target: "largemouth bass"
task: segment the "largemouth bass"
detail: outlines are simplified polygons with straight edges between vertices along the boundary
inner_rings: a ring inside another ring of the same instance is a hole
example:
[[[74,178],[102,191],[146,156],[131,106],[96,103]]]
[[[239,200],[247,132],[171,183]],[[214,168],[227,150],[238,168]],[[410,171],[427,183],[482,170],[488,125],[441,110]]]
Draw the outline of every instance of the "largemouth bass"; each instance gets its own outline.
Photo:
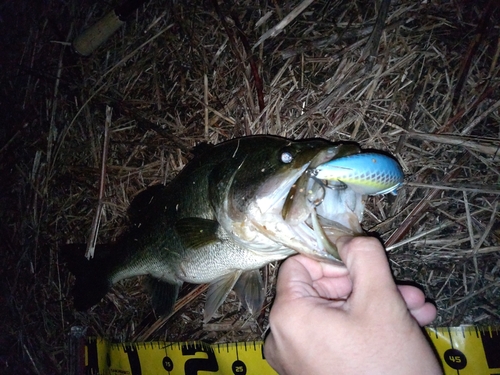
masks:
[[[74,246],[68,250],[68,265],[76,280],[73,292],[75,309],[84,310],[98,303],[115,283],[123,279],[141,275],[148,275],[153,307],[159,315],[169,314],[172,310],[182,283],[210,283],[203,320],[208,321],[233,288],[244,305],[252,314],[260,311],[264,297],[259,269],[270,262],[283,259],[298,252],[313,258],[341,265],[334,243],[337,236],[362,234],[360,224],[364,207],[363,195],[351,189],[328,189],[308,172],[328,161],[358,153],[359,148],[351,143],[333,143],[320,139],[295,141],[273,136],[254,136],[235,139],[213,146],[190,161],[168,186],[159,185],[153,186],[138,194],[129,207],[130,228],[114,243],[97,245],[94,258],[87,260],[82,256],[83,246]]]

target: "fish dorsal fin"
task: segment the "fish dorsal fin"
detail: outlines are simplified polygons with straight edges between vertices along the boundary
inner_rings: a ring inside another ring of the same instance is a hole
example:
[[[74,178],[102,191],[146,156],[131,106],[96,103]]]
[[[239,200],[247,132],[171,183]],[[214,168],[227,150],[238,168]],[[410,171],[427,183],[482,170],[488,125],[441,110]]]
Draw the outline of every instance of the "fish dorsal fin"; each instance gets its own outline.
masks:
[[[219,240],[216,233],[219,225],[217,221],[207,219],[192,217],[179,219],[175,224],[175,228],[185,248],[196,249],[212,244]]]
[[[180,285],[171,283],[148,276],[146,280],[146,284],[147,288],[151,294],[151,303],[156,313],[161,316],[169,315],[173,310],[179,291]]]
[[[205,323],[209,321],[219,307],[225,300],[227,296],[233,288],[240,276],[243,270],[236,270],[228,274],[219,278],[210,284],[206,296],[206,300],[204,316],[204,321]]]
[[[249,311],[251,315],[255,315],[259,314],[263,304],[265,296],[263,282],[260,271],[257,269],[243,272],[233,288],[234,292],[235,291],[244,307]]]

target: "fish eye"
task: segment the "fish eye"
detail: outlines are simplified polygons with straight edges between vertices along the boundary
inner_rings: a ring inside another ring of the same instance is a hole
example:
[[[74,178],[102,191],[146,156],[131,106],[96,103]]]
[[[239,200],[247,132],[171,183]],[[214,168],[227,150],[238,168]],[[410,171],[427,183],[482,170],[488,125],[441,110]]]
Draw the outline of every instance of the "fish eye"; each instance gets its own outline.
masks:
[[[287,151],[283,151],[281,154],[281,161],[286,164],[288,164],[292,162],[293,160],[293,156],[291,152]]]

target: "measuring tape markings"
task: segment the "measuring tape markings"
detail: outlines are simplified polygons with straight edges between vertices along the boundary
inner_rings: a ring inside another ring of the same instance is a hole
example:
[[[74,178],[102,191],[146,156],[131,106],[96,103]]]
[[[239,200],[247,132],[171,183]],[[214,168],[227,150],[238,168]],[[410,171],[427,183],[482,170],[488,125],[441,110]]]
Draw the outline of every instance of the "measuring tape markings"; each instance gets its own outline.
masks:
[[[86,374],[143,375],[158,374],[181,375],[213,374],[230,375],[249,375],[253,374],[266,375],[275,375],[276,373],[269,365],[263,356],[263,342],[251,342],[216,344],[210,345],[200,342],[169,343],[165,342],[131,343],[123,344],[111,343],[107,340],[100,338],[89,338],[86,344]]]
[[[276,375],[275,371],[268,364],[263,354],[263,343],[259,341],[215,344],[211,345],[200,342],[152,342],[121,344],[116,344],[100,338],[87,340],[85,347],[87,374],[140,375],[160,374],[179,375],[217,374],[222,375]],[[500,327],[486,327],[482,329],[473,326],[426,328],[426,331],[442,362],[445,374],[464,375],[500,375]]]
[[[445,374],[476,375],[500,375],[500,339],[499,328],[487,327],[481,329],[474,326],[462,326],[458,327],[425,328],[442,362]]]

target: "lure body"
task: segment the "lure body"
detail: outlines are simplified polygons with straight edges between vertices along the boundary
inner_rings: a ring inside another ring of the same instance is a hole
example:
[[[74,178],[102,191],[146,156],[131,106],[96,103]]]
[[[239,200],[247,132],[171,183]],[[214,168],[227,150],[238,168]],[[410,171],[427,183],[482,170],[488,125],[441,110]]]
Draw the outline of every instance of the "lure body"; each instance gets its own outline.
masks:
[[[367,152],[341,157],[322,164],[311,170],[312,175],[318,179],[323,180],[327,180],[332,188],[344,188],[348,187],[357,193],[367,195],[376,195],[394,192],[402,183],[404,179],[404,174],[398,162],[393,158],[384,154],[372,152]]]

